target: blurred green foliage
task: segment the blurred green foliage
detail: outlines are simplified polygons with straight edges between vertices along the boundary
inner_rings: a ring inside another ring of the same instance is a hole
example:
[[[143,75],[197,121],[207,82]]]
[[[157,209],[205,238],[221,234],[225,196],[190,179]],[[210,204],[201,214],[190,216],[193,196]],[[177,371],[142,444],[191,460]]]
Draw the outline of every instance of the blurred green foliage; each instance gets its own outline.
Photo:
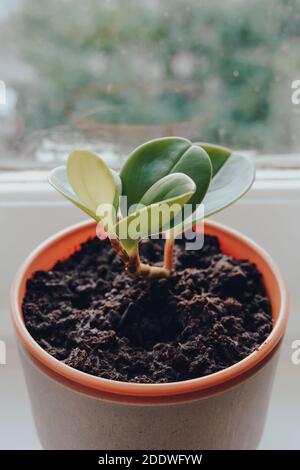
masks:
[[[47,128],[65,123],[76,115],[99,122],[143,124],[157,124],[192,119],[198,116],[206,117],[197,129],[198,139],[218,142],[237,147],[276,150],[291,148],[299,138],[291,123],[290,82],[300,76],[300,2],[296,0],[109,0],[72,0],[24,0],[22,9],[13,19],[18,36],[15,40],[23,58],[34,70],[34,79],[27,83],[16,85],[19,95],[19,113],[29,129]]]

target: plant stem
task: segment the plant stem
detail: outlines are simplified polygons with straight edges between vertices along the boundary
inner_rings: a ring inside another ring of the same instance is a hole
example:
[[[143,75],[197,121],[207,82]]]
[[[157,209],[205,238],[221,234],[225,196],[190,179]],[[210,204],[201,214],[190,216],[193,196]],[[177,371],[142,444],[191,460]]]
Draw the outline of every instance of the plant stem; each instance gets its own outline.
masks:
[[[123,261],[125,265],[125,268],[128,274],[133,277],[140,277],[138,276],[154,278],[155,277],[169,277],[171,271],[165,267],[161,267],[151,266],[145,263],[141,263],[139,254],[138,249],[138,244],[136,251],[132,255],[128,255],[128,254],[121,245],[119,240],[116,238],[111,238],[110,240],[112,247],[116,253]]]
[[[112,247],[118,256],[123,260],[125,264],[128,263],[129,259],[129,256],[125,249],[121,246],[119,239],[115,238],[110,238],[110,242]]]
[[[152,278],[155,277],[165,277],[163,278],[169,277],[170,271],[164,267],[158,267],[149,265],[141,262],[140,260],[139,253],[134,254],[136,255],[130,256],[126,266],[126,270],[128,274],[134,277],[142,276],[143,277],[148,277]]]
[[[164,255],[164,268],[170,271],[170,273],[173,269],[173,258],[175,241],[174,238],[168,238],[165,240]]]

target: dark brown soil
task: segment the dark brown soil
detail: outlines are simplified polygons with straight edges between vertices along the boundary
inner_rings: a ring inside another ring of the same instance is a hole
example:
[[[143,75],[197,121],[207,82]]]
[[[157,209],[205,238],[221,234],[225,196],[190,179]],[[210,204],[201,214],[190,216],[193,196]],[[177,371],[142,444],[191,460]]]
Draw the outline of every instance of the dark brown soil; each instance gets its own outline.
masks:
[[[270,305],[263,286],[260,275],[255,266],[247,261],[234,259],[221,252],[217,238],[206,236],[204,248],[199,251],[185,251],[183,241],[177,241],[175,248],[176,273],[169,279],[146,280],[129,278],[124,271],[122,262],[116,257],[107,241],[101,242],[96,238],[85,243],[78,252],[65,261],[57,263],[51,271],[39,271],[28,282],[23,308],[27,328],[33,337],[45,350],[56,358],[77,369],[101,377],[122,381],[146,383],[160,383],[184,380],[204,376],[225,368],[243,359],[258,347],[268,336],[272,328]],[[142,257],[153,264],[158,264],[162,261],[163,241],[146,241],[141,244]]]

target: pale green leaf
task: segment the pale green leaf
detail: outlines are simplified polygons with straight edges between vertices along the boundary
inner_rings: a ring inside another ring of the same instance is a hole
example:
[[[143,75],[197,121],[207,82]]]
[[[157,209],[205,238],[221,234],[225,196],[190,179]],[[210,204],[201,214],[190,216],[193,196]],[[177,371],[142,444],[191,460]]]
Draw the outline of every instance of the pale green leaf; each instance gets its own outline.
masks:
[[[115,200],[116,190],[115,179],[105,162],[95,153],[85,150],[74,150],[69,156],[67,163],[67,171],[68,179],[73,190],[81,202],[93,212],[96,213],[98,206],[102,204],[113,204]]]
[[[96,220],[98,220],[96,213],[91,210],[81,202],[73,191],[68,180],[67,175],[66,166],[60,166],[51,171],[48,177],[49,182],[53,187],[55,189],[66,198],[75,205],[90,216]]]

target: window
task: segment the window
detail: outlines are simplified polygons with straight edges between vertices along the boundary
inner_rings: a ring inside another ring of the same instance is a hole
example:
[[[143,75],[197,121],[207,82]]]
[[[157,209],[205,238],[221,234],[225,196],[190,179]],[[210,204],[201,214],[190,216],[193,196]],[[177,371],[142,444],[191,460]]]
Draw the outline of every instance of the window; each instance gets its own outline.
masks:
[[[101,152],[112,166],[118,166],[122,157],[137,144],[157,136],[177,134],[197,140],[215,141],[240,149],[253,149],[263,153],[296,154],[300,148],[300,104],[292,103],[293,83],[300,78],[300,2],[296,0],[202,0],[84,0],[2,0],[0,8],[0,79],[5,86],[5,103],[0,106],[0,168],[47,168],[64,159],[70,148],[76,145],[92,147]]]

